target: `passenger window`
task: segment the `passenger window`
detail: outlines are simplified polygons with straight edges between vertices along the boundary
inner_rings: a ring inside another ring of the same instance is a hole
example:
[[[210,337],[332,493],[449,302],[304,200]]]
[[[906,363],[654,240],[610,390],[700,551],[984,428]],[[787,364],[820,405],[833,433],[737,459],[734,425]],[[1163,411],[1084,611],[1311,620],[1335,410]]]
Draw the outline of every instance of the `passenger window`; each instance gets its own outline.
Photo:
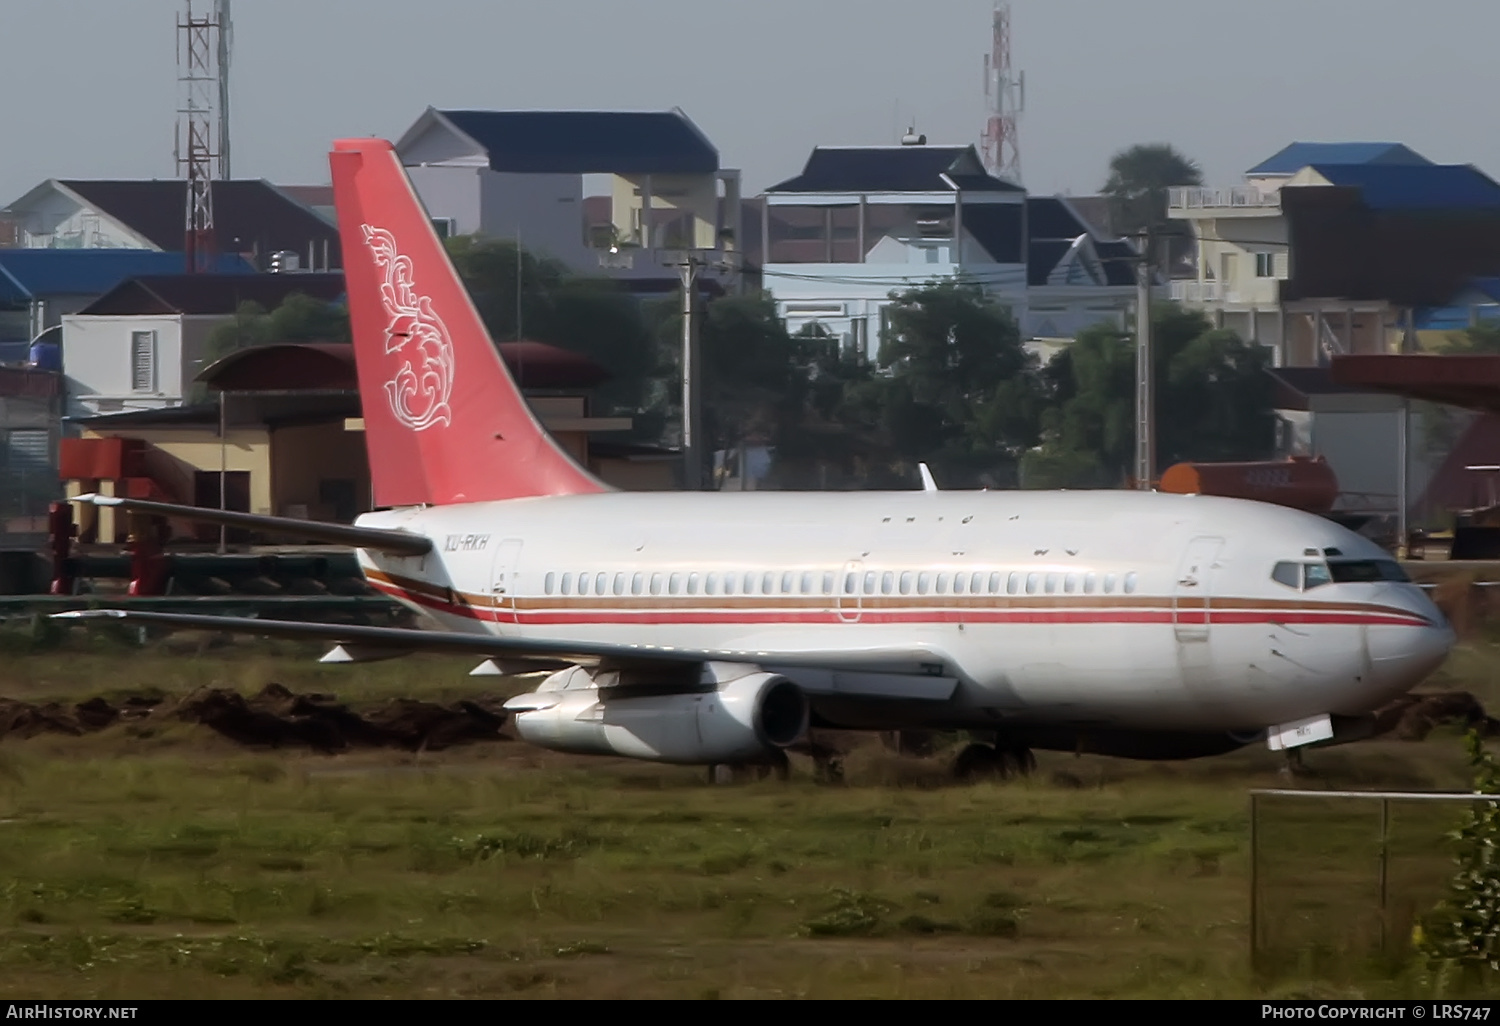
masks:
[[[1113,593],[1116,585],[1116,575],[1112,573],[1105,575],[1103,591],[1107,594]]]
[[[633,574],[631,581],[631,595],[641,595],[644,587],[644,574],[637,572]]]
[[[596,595],[604,595],[606,592],[608,574],[600,572],[595,576],[594,589]]]
[[[801,581],[801,592],[805,595],[809,595],[814,593],[814,574],[810,571],[806,571],[802,574]]]
[[[561,587],[561,594],[566,595],[570,595],[572,588],[573,574],[570,572],[562,574]]]
[[[674,573],[670,575],[668,587],[669,593],[673,595],[677,595],[681,593],[682,577],[681,573]]]
[[[736,590],[737,574],[733,573],[726,573],[724,577],[724,595],[734,595]]]
[[[1299,564],[1287,561],[1275,563],[1271,576],[1274,581],[1294,590],[1301,590],[1301,568]]]
[[[881,583],[881,590],[882,594],[891,594],[894,586],[894,575],[892,571],[887,571],[882,574]]]
[[[623,595],[625,591],[625,585],[626,581],[625,574],[617,572],[614,577],[613,584],[613,593],[616,595]]]
[[[962,595],[965,591],[966,575],[959,573],[954,575],[953,583],[955,595]]]
[[[1135,572],[1131,572],[1126,574],[1124,581],[1124,592],[1128,594],[1136,592],[1137,576]]]
[[[794,593],[795,575],[791,570],[783,573],[781,580],[781,594],[790,594]]]
[[[1045,581],[1045,590],[1047,594],[1052,594],[1056,592],[1058,584],[1059,575],[1055,573],[1047,573]]]
[[[846,573],[844,584],[844,593],[848,595],[852,595],[856,593],[857,575],[852,572]]]
[[[697,595],[700,576],[696,573],[689,573],[687,583],[687,593],[690,595]]]
[[[707,595],[716,595],[718,591],[718,575],[715,573],[706,574],[704,592]]]
[[[918,573],[917,586],[918,594],[925,595],[929,592],[931,574],[924,572]]]
[[[550,572],[545,575],[544,582],[544,590],[547,595],[553,594],[555,581],[555,574]]]
[[[660,595],[662,591],[663,580],[663,576],[660,572],[652,574],[650,582],[650,593],[653,595]]]
[[[1071,573],[1066,575],[1064,582],[1064,592],[1070,594],[1075,593],[1077,589],[1078,579],[1076,574]]]
[[[580,573],[578,577],[578,595],[584,596],[589,594],[590,574],[586,573]]]
[[[1083,581],[1083,594],[1094,594],[1097,584],[1097,574],[1090,572],[1085,575]]]
[[[982,592],[983,578],[983,574],[979,572],[972,573],[969,590],[971,594],[978,594]],[[998,590],[998,575],[994,575],[995,587],[993,590]]]
[[[752,572],[746,572],[744,576],[743,583],[742,594],[751,595],[755,593],[755,589],[756,575]]]
[[[1013,572],[1009,574],[1007,585],[1007,593],[1014,595],[1020,592],[1022,576],[1019,572]]]
[[[864,594],[874,594],[877,574],[872,571],[867,571],[864,577]]]
[[[939,573],[936,578],[936,593],[940,595],[947,594],[949,575],[946,573]]]
[[[1026,579],[1026,594],[1035,594],[1040,583],[1040,575],[1037,573],[1029,573]]]
[[[824,571],[822,581],[822,591],[824,595],[832,595],[834,591],[835,574],[831,571]]]
[[[988,591],[992,594],[999,594],[1001,590],[1001,574],[998,572],[991,572],[988,583]],[[1012,588],[1012,594],[1015,588]]]
[[[899,587],[900,594],[907,595],[911,593],[914,581],[914,574],[909,571],[901,573]]]
[[[769,595],[775,594],[775,576],[773,572],[768,571],[763,574],[761,584],[762,594]]]
[[[1311,590],[1322,585],[1330,583],[1332,579],[1326,565],[1322,563],[1309,563],[1304,565],[1304,590]]]

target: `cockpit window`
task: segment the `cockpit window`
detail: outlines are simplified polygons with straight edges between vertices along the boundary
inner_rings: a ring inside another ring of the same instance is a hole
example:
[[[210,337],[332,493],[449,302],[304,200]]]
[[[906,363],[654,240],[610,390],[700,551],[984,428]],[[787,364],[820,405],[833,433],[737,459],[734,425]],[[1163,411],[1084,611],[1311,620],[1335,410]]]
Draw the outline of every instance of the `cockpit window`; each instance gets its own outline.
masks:
[[[1378,582],[1383,581],[1409,583],[1409,578],[1396,562],[1388,560],[1369,560],[1363,561],[1341,560],[1328,563],[1332,579],[1339,583],[1362,582]]]
[[[1272,579],[1285,586],[1295,590],[1301,590],[1301,565],[1293,562],[1278,562],[1272,572]]]
[[[1311,590],[1322,585],[1333,582],[1326,564],[1320,562],[1304,564],[1304,590]]]

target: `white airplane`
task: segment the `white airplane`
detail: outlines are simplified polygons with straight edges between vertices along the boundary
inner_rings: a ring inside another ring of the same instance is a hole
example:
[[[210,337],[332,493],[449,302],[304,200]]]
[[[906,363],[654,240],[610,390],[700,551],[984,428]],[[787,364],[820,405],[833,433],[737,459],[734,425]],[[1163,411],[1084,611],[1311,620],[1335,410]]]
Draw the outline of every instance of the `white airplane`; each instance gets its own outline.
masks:
[[[437,630],[338,626],[124,610],[57,614],[335,641],[326,661],[358,662],[429,649],[481,656],[480,672],[553,671],[537,689],[508,703],[521,738],[549,749],[697,765],[780,763],[811,728],[972,731],[992,742],[967,751],[970,763],[1028,769],[1035,748],[1168,760],[1218,754],[1263,741],[1274,749],[1353,740],[1368,732],[1372,711],[1412,688],[1445,660],[1455,636],[1441,614],[1380,547],[1325,519],[1284,508],[1240,500],[1143,492],[938,491],[924,467],[924,490],[892,493],[616,493],[572,462],[534,418],[498,355],[388,141],[337,141],[331,160],[377,511],[344,526],[95,495],[76,500],[353,546],[370,585],[424,615]]]

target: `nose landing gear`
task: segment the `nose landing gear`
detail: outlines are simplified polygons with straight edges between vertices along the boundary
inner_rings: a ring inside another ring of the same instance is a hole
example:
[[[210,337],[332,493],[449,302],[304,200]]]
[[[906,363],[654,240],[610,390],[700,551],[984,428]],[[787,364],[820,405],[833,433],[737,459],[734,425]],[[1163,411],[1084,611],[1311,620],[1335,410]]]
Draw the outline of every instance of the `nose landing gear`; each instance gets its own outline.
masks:
[[[1036,760],[1030,749],[1023,746],[1001,742],[994,745],[975,743],[964,748],[955,760],[953,771],[956,777],[964,780],[987,779],[1006,779],[1019,776],[1028,776],[1036,770]]]

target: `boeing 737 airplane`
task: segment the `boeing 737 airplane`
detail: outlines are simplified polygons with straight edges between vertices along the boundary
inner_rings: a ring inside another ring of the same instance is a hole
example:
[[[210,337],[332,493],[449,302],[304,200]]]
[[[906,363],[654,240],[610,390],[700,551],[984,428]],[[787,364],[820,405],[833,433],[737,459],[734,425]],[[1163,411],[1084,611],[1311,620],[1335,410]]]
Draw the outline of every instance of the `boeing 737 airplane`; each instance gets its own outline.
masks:
[[[354,627],[124,610],[74,612],[57,615],[330,641],[328,661],[358,662],[427,650],[473,654],[484,672],[552,671],[535,691],[508,702],[519,736],[545,748],[695,765],[776,763],[812,729],[966,730],[988,740],[976,758],[1025,769],[1035,748],[1167,759],[1212,755],[1263,742],[1276,749],[1355,739],[1368,730],[1371,712],[1414,686],[1444,661],[1455,638],[1443,615],[1374,543],[1317,516],[1251,501],[1130,491],[939,491],[924,470],[924,490],[892,493],[622,493],[610,489],[573,463],[537,422],[502,362],[389,142],[364,138],[335,142],[331,160],[376,509],[345,526],[93,495],[76,500],[353,546],[369,584],[423,615],[434,629]]]

